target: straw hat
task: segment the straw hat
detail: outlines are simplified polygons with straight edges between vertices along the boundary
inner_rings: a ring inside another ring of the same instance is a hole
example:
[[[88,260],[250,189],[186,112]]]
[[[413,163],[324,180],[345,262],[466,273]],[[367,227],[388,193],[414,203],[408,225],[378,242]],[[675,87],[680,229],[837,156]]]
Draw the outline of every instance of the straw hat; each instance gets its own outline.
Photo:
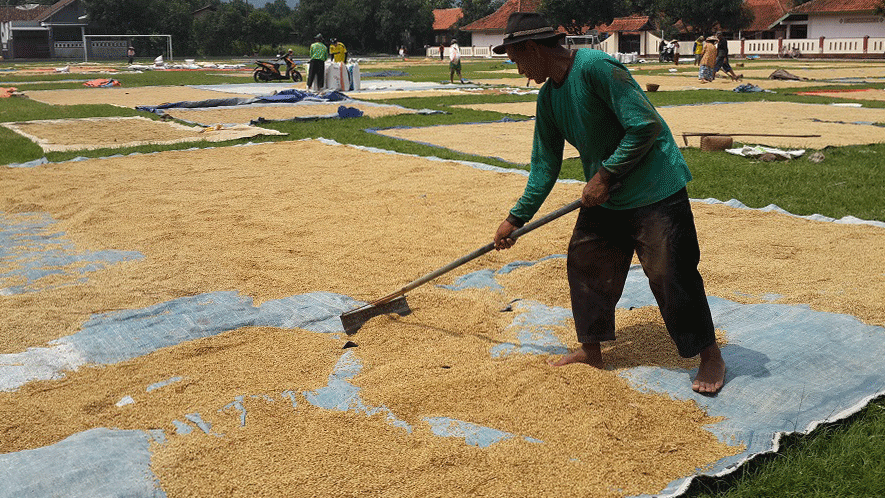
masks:
[[[506,52],[506,47],[518,43],[529,40],[538,40],[556,38],[565,38],[565,33],[557,32],[546,20],[541,14],[524,12],[514,12],[508,19],[502,44],[493,48],[493,52],[497,54],[502,54]]]

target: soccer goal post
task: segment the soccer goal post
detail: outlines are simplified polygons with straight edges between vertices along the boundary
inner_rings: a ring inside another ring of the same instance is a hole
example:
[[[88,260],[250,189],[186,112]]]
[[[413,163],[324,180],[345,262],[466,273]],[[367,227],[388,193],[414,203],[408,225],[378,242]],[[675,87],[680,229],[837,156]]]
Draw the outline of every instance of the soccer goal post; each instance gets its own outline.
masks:
[[[167,34],[146,35],[142,34],[112,35],[113,34],[91,35],[83,34],[83,61],[88,63],[90,56],[94,59],[115,59],[126,58],[128,49],[134,38],[139,40],[141,46],[136,47],[137,56],[154,58],[158,55],[162,55],[165,60],[173,60],[172,36]]]

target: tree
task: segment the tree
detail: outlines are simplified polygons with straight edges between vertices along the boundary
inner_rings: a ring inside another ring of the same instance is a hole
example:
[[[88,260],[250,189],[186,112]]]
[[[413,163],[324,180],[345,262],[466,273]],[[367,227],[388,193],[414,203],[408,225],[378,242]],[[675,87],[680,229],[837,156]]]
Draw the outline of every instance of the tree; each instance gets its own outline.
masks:
[[[671,26],[670,19],[678,19],[682,23],[685,30],[695,34],[709,34],[718,30],[725,31],[739,31],[749,26],[753,20],[753,14],[742,0],[705,0],[703,8],[699,8],[697,2],[693,0],[660,0],[658,12],[666,12],[666,17],[662,16],[658,17],[667,22],[666,26]]]
[[[288,5],[285,0],[275,0],[272,2],[267,2],[261,10],[265,11],[271,16],[278,19],[285,19],[291,16],[293,11]]]
[[[431,9],[445,9],[458,7],[459,2],[457,2],[454,0],[428,0],[428,3]]]
[[[581,34],[585,28],[593,28],[600,24],[610,24],[614,18],[629,15],[628,4],[621,1],[601,0],[543,0],[541,4],[541,11],[554,26],[562,26],[569,34]]]
[[[192,12],[205,4],[205,0],[83,0],[85,10],[88,16],[90,34],[171,34],[178,53],[193,53],[192,35],[193,19]],[[144,52],[139,45],[148,43],[138,39],[132,41],[140,53]]]
[[[340,39],[349,49],[353,47],[365,51],[380,51],[389,53],[401,45],[409,46],[417,39],[428,37],[432,30],[432,9],[428,0],[301,0],[295,11],[293,24],[299,40],[306,44],[312,43],[315,34],[320,33],[327,39],[334,37]]]
[[[278,32],[274,18],[265,10],[257,9],[249,13],[246,19],[246,29],[244,33],[245,37],[244,41],[248,43],[252,52],[257,52],[261,45],[277,46],[286,38]]]
[[[204,55],[223,55],[240,54],[253,51],[249,42],[250,36],[247,19],[254,8],[243,0],[232,0],[228,2],[221,2],[215,0],[213,4],[216,10],[197,20],[194,24],[194,34],[199,52]]]
[[[154,30],[158,4],[157,0],[83,0],[85,10],[88,14],[90,31],[103,34],[151,34]]]

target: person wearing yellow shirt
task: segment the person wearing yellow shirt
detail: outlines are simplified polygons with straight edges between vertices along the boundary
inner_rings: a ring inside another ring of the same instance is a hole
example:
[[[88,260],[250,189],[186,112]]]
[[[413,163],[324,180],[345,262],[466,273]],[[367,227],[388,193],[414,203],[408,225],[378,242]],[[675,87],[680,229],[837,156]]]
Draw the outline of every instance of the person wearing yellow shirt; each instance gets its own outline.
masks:
[[[344,44],[336,39],[333,38],[329,47],[329,52],[333,62],[346,63],[347,59],[347,50]]]
[[[699,66],[705,50],[704,45],[705,40],[703,36],[699,36],[695,42],[694,47],[695,65]]]

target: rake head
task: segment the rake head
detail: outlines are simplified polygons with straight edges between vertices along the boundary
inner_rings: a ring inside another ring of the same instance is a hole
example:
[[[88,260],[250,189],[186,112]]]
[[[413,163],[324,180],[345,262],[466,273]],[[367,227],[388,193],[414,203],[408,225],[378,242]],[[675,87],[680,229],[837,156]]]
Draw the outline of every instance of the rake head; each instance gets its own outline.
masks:
[[[412,312],[406,300],[405,295],[386,302],[379,304],[368,304],[354,310],[345,313],[340,316],[343,327],[347,335],[353,335],[360,329],[362,325],[372,318],[377,316],[390,314],[394,313],[404,317]]]

